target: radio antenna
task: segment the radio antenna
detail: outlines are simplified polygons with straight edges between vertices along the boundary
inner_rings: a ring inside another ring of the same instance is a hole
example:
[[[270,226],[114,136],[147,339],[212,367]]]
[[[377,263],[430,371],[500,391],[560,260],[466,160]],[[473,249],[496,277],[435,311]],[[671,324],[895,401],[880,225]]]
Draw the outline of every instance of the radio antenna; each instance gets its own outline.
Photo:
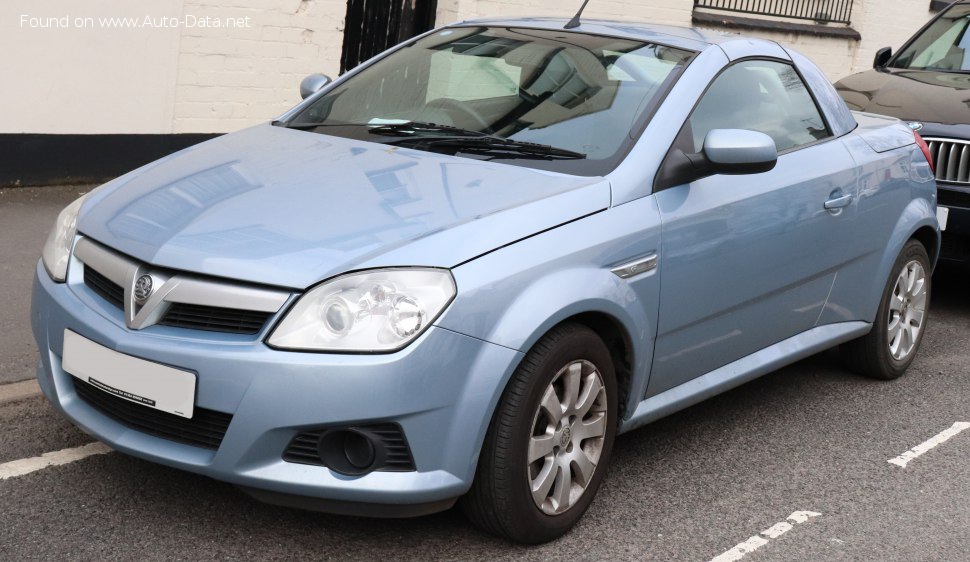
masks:
[[[590,0],[584,0],[584,1],[578,12],[575,15],[564,27],[564,29],[571,29],[580,26],[581,22],[580,20],[581,16],[589,1]]]

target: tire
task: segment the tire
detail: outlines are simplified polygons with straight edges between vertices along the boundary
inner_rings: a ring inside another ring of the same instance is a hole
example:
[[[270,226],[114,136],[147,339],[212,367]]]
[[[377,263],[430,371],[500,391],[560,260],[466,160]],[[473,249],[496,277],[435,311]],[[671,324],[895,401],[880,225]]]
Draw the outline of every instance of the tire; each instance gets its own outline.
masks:
[[[911,239],[904,247],[896,261],[884,290],[872,329],[868,334],[841,346],[841,353],[848,368],[860,374],[882,380],[896,379],[904,373],[916,356],[926,328],[932,287],[928,254],[922,243]],[[896,331],[895,326],[901,326],[901,330]]]
[[[560,537],[578,521],[590,504],[606,472],[617,427],[617,394],[615,373],[609,350],[595,332],[580,324],[563,324],[550,331],[528,352],[509,383],[496,409],[482,448],[475,480],[470,491],[461,501],[462,509],[471,521],[486,532],[520,543],[538,544]],[[550,413],[556,408],[565,413],[558,422]],[[595,460],[591,470],[589,464],[580,465],[581,457]],[[533,495],[532,487],[548,483],[547,491],[542,487]],[[536,461],[528,462],[531,448],[535,449]],[[572,393],[566,388],[571,380],[576,391]],[[564,486],[567,476],[571,485]],[[569,394],[579,397],[571,400]]]

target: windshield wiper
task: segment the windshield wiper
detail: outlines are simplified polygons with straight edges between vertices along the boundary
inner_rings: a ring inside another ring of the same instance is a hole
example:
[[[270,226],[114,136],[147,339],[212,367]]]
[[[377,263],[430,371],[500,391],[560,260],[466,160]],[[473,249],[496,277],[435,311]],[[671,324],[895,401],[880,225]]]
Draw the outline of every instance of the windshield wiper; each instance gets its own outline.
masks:
[[[475,136],[486,136],[486,133],[469,130],[447,125],[442,125],[431,123],[410,121],[397,123],[379,123],[375,124],[367,123],[288,123],[280,121],[273,121],[271,125],[303,130],[308,130],[320,127],[336,127],[340,126],[351,127],[368,127],[368,132],[372,134],[390,136],[416,136],[422,133],[446,133],[450,135]]]
[[[933,72],[937,72],[959,74],[970,74],[970,69],[950,69],[931,67],[926,67],[922,70]]]
[[[331,123],[289,123],[277,120],[270,123],[270,125],[301,130],[310,130],[322,127],[367,127],[369,124],[355,123],[341,123],[337,122]]]
[[[931,66],[919,67],[900,67],[894,66],[890,67],[885,67],[893,70],[908,71],[937,72],[961,74],[970,74],[970,69],[964,69],[960,68],[956,69],[935,67]]]
[[[383,144],[409,146],[422,146],[453,149],[452,153],[462,152],[490,156],[494,158],[580,159],[585,159],[587,155],[582,153],[547,145],[504,138],[477,131],[468,130],[453,126],[422,122],[408,121],[409,122],[379,124],[331,123],[298,123],[280,124],[286,127],[304,130],[311,130],[319,127],[336,126],[350,126],[369,127],[367,133],[385,136],[404,137]]]
[[[464,129],[458,127],[425,122],[408,121],[408,122],[397,123],[375,124],[368,129],[369,133],[373,134],[391,136],[401,136],[414,137],[419,136],[423,133],[446,133],[452,136],[459,135],[465,137],[482,137],[489,136],[485,133]]]
[[[483,134],[472,136],[412,137],[389,142],[385,144],[408,146],[421,146],[453,149],[453,153],[459,152],[484,155],[494,158],[525,158],[548,159],[585,159],[587,155],[582,153],[547,145],[502,138]]]

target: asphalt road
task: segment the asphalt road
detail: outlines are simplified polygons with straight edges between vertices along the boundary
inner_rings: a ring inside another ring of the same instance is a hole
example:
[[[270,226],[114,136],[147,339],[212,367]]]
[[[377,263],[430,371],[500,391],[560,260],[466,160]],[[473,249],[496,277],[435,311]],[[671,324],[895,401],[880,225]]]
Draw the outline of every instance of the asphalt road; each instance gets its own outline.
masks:
[[[742,557],[744,561],[854,560],[970,560],[970,431],[964,431],[901,467],[886,462],[970,416],[970,274],[943,270],[937,277],[931,317],[919,357],[904,378],[889,383],[863,379],[843,371],[834,352],[823,353],[619,438],[610,471],[596,500],[580,524],[562,540],[538,547],[513,546],[479,533],[456,511],[410,520],[371,520],[317,514],[262,505],[225,484],[110,452],[0,481],[0,560],[47,559],[341,559],[710,560],[752,537],[763,546]],[[0,191],[0,282],[6,287],[0,320],[5,336],[0,344],[0,381],[23,379],[33,367],[34,358],[27,325],[27,300],[34,263],[56,211],[83,189],[46,189]],[[0,404],[0,464],[90,443],[91,439],[64,420],[39,396]],[[772,539],[760,533],[778,524],[785,533]],[[813,512],[807,515],[783,522],[795,512]]]
[[[90,191],[90,187],[58,187],[54,188],[12,188],[0,189],[0,288],[0,332],[3,336],[0,340],[0,384],[26,379],[33,376],[37,358],[36,349],[29,327],[30,291],[36,263],[40,256],[48,234],[60,210],[83,193]]]

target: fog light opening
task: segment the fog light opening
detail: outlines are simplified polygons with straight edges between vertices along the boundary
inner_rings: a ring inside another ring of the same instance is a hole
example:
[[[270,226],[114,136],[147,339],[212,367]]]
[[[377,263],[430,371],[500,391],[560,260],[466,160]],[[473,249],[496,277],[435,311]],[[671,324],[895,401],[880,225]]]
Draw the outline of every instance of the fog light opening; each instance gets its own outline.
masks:
[[[322,462],[334,471],[347,475],[363,475],[381,467],[385,456],[381,442],[369,432],[353,428],[330,430],[321,435],[318,445],[318,453]]]
[[[359,469],[366,470],[374,464],[375,458],[375,448],[373,443],[366,437],[359,432],[355,431],[347,431],[344,436],[343,447],[345,457],[352,466]]]

